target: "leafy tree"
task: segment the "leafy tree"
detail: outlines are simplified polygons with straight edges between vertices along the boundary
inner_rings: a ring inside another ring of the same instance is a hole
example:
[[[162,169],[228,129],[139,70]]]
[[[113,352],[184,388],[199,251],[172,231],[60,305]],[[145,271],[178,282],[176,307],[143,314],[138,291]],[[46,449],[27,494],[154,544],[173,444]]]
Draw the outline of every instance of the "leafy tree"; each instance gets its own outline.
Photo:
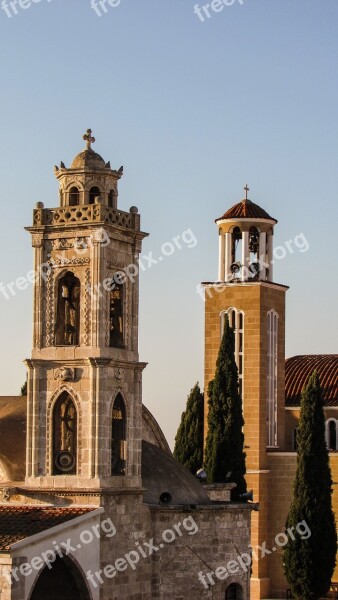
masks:
[[[332,481],[327,447],[325,440],[325,421],[322,397],[318,374],[314,372],[310,377],[302,394],[300,418],[297,436],[297,468],[294,486],[294,495],[286,523],[288,542],[284,550],[284,571],[293,593],[297,599],[306,600],[316,600],[325,595],[329,588],[336,561],[337,535],[331,497],[332,491]],[[307,539],[303,539],[295,532],[290,536],[290,529],[305,521],[312,534]]]
[[[216,365],[215,377],[209,385],[208,392],[208,404],[209,408],[208,419],[208,431],[206,443],[204,464],[208,477],[208,483],[226,482],[227,474],[231,472],[231,481],[238,485],[233,491],[232,498],[237,500],[239,495],[246,492],[245,471],[246,473],[244,445],[242,402],[238,386],[238,372],[235,360],[235,341],[234,332],[226,318],[224,329]]]
[[[26,396],[27,394],[27,381],[25,381],[25,383],[21,386],[21,390],[20,392],[21,396]]]
[[[197,382],[187,399],[186,410],[182,413],[181,422],[175,440],[174,457],[190,471],[194,474],[202,467],[203,461],[203,430],[204,408],[204,396],[201,392]]]

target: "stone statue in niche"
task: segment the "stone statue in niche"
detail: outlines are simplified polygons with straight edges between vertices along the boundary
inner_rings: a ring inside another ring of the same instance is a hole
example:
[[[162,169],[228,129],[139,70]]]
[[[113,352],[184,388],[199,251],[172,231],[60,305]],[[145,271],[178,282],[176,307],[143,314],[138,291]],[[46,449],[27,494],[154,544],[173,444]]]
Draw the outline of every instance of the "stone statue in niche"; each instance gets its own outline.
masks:
[[[57,317],[56,330],[56,345],[78,345],[79,341],[80,304],[80,282],[70,271],[59,281]]]
[[[110,347],[120,348],[124,348],[123,339],[123,288],[122,284],[115,284],[114,289],[110,293],[110,341],[109,343]]]

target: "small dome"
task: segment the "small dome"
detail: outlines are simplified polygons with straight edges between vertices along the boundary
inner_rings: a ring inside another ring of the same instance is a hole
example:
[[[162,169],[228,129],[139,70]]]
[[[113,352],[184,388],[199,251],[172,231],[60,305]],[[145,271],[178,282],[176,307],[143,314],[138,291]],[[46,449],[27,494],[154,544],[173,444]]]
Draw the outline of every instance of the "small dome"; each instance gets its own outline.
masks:
[[[222,216],[217,219],[216,222],[219,220],[236,218],[245,219],[254,219],[256,218],[273,221],[277,223],[277,221],[272,217],[263,209],[259,206],[248,199],[244,199],[232,207]]]
[[[105,163],[104,159],[90,148],[87,148],[79,153],[74,159],[71,166],[72,169],[78,168],[82,168],[84,167],[92,169],[105,169]]]

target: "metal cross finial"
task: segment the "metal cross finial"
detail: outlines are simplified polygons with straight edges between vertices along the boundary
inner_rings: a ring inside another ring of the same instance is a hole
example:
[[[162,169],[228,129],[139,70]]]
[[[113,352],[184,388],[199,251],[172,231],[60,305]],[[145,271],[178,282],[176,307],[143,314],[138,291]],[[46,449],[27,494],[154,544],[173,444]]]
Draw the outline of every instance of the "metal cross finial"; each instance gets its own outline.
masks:
[[[89,149],[91,148],[91,144],[95,142],[95,138],[92,135],[92,130],[88,128],[86,134],[83,135],[83,139],[87,142],[87,149]]]
[[[248,192],[250,189],[246,183],[246,187],[245,185],[244,189],[246,193],[246,201],[248,198]]]

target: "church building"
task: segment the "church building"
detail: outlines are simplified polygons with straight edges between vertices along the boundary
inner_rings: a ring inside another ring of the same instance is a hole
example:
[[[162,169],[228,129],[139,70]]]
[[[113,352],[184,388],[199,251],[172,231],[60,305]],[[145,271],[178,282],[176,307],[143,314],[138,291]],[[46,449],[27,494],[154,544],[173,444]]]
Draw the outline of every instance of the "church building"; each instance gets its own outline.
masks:
[[[338,355],[312,355],[296,356],[285,360],[285,311],[287,286],[277,283],[274,267],[274,229],[277,223],[265,210],[248,199],[249,189],[246,185],[244,199],[227,210],[216,222],[219,240],[218,276],[217,281],[203,283],[205,295],[205,366],[204,391],[214,376],[220,342],[226,314],[235,332],[235,352],[243,404],[245,445],[248,488],[253,489],[255,501],[259,503],[259,512],[253,513],[251,545],[265,547],[267,552],[252,563],[251,598],[255,600],[273,598],[286,598],[288,586],[283,573],[282,561],[283,549],[276,542],[276,536],[284,534],[287,514],[292,498],[296,466],[296,431],[299,418],[301,393],[310,375],[316,370],[319,375],[323,392],[326,423],[326,439],[329,450],[333,482],[333,507],[338,523],[338,440],[337,436],[338,414]],[[208,397],[205,393],[205,438],[207,434]],[[338,564],[332,580],[338,582]]]
[[[26,228],[31,237],[34,256],[33,287],[33,335],[31,356],[27,360],[27,397],[0,397],[0,600],[189,600],[212,598],[216,600],[249,600],[250,568],[238,564],[240,556],[249,554],[252,502],[230,502],[231,483],[219,486],[205,486],[174,459],[158,423],[142,403],[142,374],[147,365],[139,360],[138,343],[139,283],[136,267],[146,233],[142,231],[138,209],[120,210],[118,200],[118,184],[124,168],[116,170],[91,148],[94,140],[90,129],[84,136],[86,146],[67,168],[64,163],[54,169],[59,185],[59,200],[55,209],[38,202],[33,212],[33,224]],[[271,310],[271,328],[275,327],[277,312],[283,320],[285,288],[271,283],[271,271],[266,283],[233,285],[228,301],[226,284],[216,306],[208,305],[209,318],[218,322],[219,314],[232,307],[233,318],[244,327],[244,377],[245,405],[260,401],[252,414],[252,432],[247,442],[252,448],[252,479],[255,487],[265,485],[261,475],[267,467],[265,443],[256,443],[264,428],[263,374],[255,363],[260,344],[255,335],[249,343],[251,329],[258,328],[259,311]],[[274,221],[263,217],[253,224],[270,236]],[[279,371],[277,383],[271,374],[271,395],[277,386],[281,404],[284,371]],[[274,417],[270,416],[272,441],[282,438],[282,429],[275,430]],[[283,364],[283,338],[278,336],[278,360]],[[210,378],[214,355],[209,355],[207,373]],[[272,332],[271,352],[275,352],[277,336]],[[225,217],[221,239],[230,230]],[[218,341],[216,331],[211,343],[215,352]],[[247,288],[250,293],[249,303],[244,300]],[[259,495],[264,506],[265,494]]]

